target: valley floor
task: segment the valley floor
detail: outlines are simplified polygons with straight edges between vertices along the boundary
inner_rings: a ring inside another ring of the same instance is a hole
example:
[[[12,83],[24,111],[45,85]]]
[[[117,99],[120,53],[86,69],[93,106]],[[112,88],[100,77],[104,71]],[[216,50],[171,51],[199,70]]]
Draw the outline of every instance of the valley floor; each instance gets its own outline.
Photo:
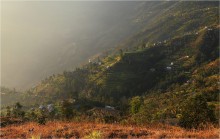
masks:
[[[156,125],[143,127],[127,125],[127,126],[123,125],[113,124],[103,124],[87,123],[65,122],[59,122],[49,122],[44,125],[39,125],[36,123],[27,123],[19,125],[11,125],[4,127],[0,128],[0,137],[3,138],[40,138],[38,137],[45,138],[101,138],[219,138],[219,133],[220,133],[218,128],[211,128],[203,130],[186,130],[179,127],[163,125]],[[30,130],[33,129],[33,131]]]

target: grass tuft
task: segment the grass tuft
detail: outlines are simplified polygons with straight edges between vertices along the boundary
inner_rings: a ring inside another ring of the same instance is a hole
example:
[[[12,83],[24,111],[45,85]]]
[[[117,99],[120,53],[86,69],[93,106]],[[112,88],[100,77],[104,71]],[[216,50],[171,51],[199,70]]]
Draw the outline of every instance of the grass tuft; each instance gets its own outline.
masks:
[[[102,137],[102,133],[99,131],[92,131],[90,134],[85,136],[84,139],[101,139]]]

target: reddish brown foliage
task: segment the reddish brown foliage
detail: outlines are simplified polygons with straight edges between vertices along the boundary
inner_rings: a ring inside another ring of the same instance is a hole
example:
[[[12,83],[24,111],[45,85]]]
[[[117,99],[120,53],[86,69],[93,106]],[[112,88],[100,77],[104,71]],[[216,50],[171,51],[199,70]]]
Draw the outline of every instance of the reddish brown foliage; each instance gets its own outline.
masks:
[[[102,135],[102,138],[158,138],[219,138],[219,130],[216,128],[211,128],[204,130],[186,130],[178,127],[162,125],[157,125],[145,127],[141,127],[128,125],[126,126],[115,124],[104,124],[86,123],[64,122],[49,122],[45,125],[39,125],[36,123],[28,123],[20,125],[11,125],[4,127],[0,129],[1,133],[1,138],[29,138],[33,135],[39,135],[43,138],[82,138],[87,135],[94,131],[100,131]],[[28,130],[31,129],[34,128],[33,133]]]

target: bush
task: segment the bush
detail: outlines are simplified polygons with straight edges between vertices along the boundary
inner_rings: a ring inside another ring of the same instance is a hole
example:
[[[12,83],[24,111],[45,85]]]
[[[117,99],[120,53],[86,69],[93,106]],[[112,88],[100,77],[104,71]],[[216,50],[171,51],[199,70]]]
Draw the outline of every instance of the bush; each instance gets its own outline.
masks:
[[[130,110],[132,114],[134,114],[138,113],[140,109],[143,102],[143,99],[139,96],[135,96],[137,97],[133,97],[130,102]]]
[[[113,116],[104,116],[104,122],[107,123],[113,123],[118,120],[117,119],[117,118]]]
[[[102,137],[102,133],[99,131],[91,131],[93,132],[88,135],[83,138],[85,139],[101,139]]]
[[[46,117],[42,116],[41,116],[37,118],[37,122],[42,125],[45,125],[46,123]]]
[[[22,108],[24,107],[18,102],[16,103],[15,104],[12,110],[12,112],[13,116],[17,118],[22,118],[23,120],[25,113]]]
[[[180,119],[180,126],[184,127],[185,128],[198,128],[202,125],[206,125],[208,123],[212,123],[216,121],[215,114],[214,115],[214,110],[209,107],[208,106],[206,98],[202,95],[198,95],[191,98],[186,101],[184,106],[183,107]]]

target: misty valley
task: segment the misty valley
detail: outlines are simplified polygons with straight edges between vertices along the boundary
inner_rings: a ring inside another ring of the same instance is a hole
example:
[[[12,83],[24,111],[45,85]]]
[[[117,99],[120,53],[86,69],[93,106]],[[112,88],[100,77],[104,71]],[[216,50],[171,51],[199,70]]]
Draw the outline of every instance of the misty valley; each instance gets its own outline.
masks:
[[[70,1],[66,2],[56,1],[49,2],[43,1],[39,2],[3,2],[2,30],[1,89],[1,97],[0,138],[83,138],[87,139],[114,138],[219,138],[219,114],[220,110],[219,93],[219,31],[220,27],[219,20],[219,1],[141,1],[137,2],[131,1],[98,1],[84,2]],[[26,21],[27,17],[34,20]]]

